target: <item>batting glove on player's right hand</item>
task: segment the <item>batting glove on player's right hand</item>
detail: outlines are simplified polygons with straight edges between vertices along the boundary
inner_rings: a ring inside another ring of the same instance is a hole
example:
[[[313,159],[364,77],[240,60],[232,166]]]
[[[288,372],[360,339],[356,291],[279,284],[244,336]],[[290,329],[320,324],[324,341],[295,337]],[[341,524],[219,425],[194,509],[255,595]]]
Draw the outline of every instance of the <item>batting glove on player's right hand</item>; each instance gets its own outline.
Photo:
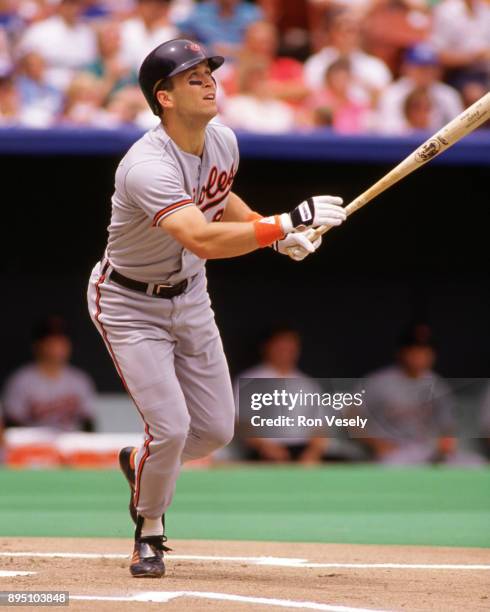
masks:
[[[284,239],[277,241],[271,245],[274,250],[280,253],[288,256],[295,261],[301,261],[310,254],[316,251],[321,244],[322,240],[321,236],[313,241],[311,241],[314,232],[311,228],[302,233],[289,233]]]
[[[346,218],[346,213],[342,206],[343,201],[342,198],[333,196],[316,196],[307,199],[300,204],[290,213],[283,213],[280,217],[281,224],[286,235],[293,231],[303,231],[309,227],[317,227],[321,225],[336,226],[340,225]]]

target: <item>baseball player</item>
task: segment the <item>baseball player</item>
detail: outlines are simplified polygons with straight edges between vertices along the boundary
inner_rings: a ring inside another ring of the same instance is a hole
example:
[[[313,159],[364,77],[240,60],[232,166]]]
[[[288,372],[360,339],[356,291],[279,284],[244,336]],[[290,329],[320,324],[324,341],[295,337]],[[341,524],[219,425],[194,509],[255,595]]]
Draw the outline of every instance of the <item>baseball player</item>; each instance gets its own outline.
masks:
[[[239,160],[236,137],[228,127],[210,121],[217,115],[216,84],[212,74],[225,61],[221,56],[209,56],[203,47],[185,39],[163,42],[146,57],[139,72],[140,86],[159,123],[132,146],[117,168],[107,249],[102,260],[97,263],[91,275],[88,292],[89,312],[107,347],[122,380],[145,424],[145,441],[140,449],[123,448],[119,461],[131,488],[130,513],[136,523],[134,550],[129,572],[136,577],[161,577],[164,573],[164,514],[170,504],[182,462],[205,456],[232,440],[235,414],[233,393],[227,365],[206,287],[205,259],[236,257],[270,245],[284,255],[291,246],[302,247],[296,258],[301,259],[320,246],[309,241],[310,228],[323,224],[340,225],[346,218],[341,198],[328,196],[310,197],[291,212],[264,218],[252,210],[231,190]]]

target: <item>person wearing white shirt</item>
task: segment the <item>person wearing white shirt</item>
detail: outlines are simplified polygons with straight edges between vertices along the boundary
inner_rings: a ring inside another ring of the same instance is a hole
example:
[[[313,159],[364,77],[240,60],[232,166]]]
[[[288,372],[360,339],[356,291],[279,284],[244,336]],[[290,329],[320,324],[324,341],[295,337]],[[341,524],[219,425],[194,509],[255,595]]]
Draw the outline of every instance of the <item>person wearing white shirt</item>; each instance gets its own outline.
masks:
[[[259,61],[253,61],[245,64],[239,68],[239,94],[227,97],[223,102],[221,117],[222,121],[233,128],[260,133],[284,133],[293,129],[295,122],[295,113],[291,106],[284,102],[273,97],[268,84],[267,69],[265,64]]]
[[[353,76],[355,80],[355,92],[359,101],[368,102],[375,98],[392,80],[391,72],[383,61],[364,52],[360,46],[360,24],[358,19],[348,10],[336,7],[329,12],[325,24],[325,30],[327,45],[307,60],[305,64],[305,77],[307,85],[313,90],[322,88],[326,71],[330,65],[340,57],[345,57],[349,59]]]
[[[62,90],[66,89],[75,72],[94,61],[97,55],[95,34],[92,29],[80,19],[84,4],[82,0],[60,0],[56,14],[42,21],[35,23],[27,28],[19,44],[22,52],[34,51],[43,57],[46,63],[46,81],[55,88]]]
[[[169,22],[169,0],[138,0],[136,16],[123,22],[121,26],[121,46],[120,59],[123,64],[134,69],[138,70],[143,60],[150,51],[162,43],[177,37],[179,32],[175,26]]]
[[[467,82],[469,76],[481,82],[488,87],[490,76],[490,5],[488,1],[482,0],[444,0],[435,7],[433,15],[433,30],[432,43],[439,52],[442,65],[447,71],[451,83],[460,88]]]
[[[428,93],[431,104],[429,127],[430,131],[436,131],[463,111],[462,99],[456,89],[438,80],[441,72],[438,57],[433,48],[425,43],[421,43],[407,50],[404,59],[402,77],[387,87],[380,97],[377,115],[377,131],[387,134],[402,134],[408,131],[404,110],[406,99],[416,88],[424,88]]]

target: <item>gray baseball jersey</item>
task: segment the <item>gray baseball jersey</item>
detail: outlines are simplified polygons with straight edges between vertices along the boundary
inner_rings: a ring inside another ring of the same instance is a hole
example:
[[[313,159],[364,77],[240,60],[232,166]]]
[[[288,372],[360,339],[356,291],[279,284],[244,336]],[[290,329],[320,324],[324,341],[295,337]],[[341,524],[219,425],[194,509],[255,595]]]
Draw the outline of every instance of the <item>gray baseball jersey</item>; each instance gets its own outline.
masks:
[[[6,383],[3,398],[4,410],[6,416],[20,425],[28,427],[42,426],[65,430],[79,430],[82,419],[93,417],[93,410],[95,391],[93,383],[85,373],[71,366],[66,366],[57,378],[49,378],[44,375],[35,364],[30,364],[13,373]]]
[[[108,349],[118,372],[145,424],[145,440],[136,457],[136,486],[134,500],[138,513],[147,519],[162,516],[171,502],[182,461],[205,456],[232,440],[234,426],[234,404],[229,372],[207,290],[204,266],[205,262],[190,252],[158,226],[159,221],[189,206],[198,206],[209,222],[219,221],[223,213],[238,165],[238,150],[235,136],[230,129],[215,122],[206,127],[204,152],[201,157],[185,153],[170,139],[161,125],[147,132],[128,152],[117,169],[108,244],[104,260],[96,264],[89,283],[88,300],[90,314]],[[112,269],[129,278],[147,283],[176,283],[184,279],[188,281],[185,291],[169,300],[123,287],[110,278]]]
[[[161,124],[148,132],[132,146],[121,162],[116,172],[115,191],[112,200],[112,215],[109,231],[107,255],[114,268],[128,277],[147,282],[167,282],[174,283],[197,274],[203,267],[205,262],[186,249],[170,236],[157,227],[158,222],[175,212],[189,206],[198,206],[208,221],[217,221],[221,218],[238,167],[239,157],[236,137],[230,129],[214,121],[207,126],[204,152],[202,158],[182,151],[166,134]]]
[[[416,379],[408,377],[398,366],[391,366],[373,373],[363,381],[362,386],[365,391],[362,413],[368,418],[365,435],[389,439],[396,442],[397,446],[393,457],[384,457],[386,462],[403,461],[416,463],[428,461],[436,450],[436,437],[453,434],[455,426],[453,408],[454,401],[450,388],[444,380],[434,372],[429,372],[425,375]],[[359,414],[361,409],[356,409]]]

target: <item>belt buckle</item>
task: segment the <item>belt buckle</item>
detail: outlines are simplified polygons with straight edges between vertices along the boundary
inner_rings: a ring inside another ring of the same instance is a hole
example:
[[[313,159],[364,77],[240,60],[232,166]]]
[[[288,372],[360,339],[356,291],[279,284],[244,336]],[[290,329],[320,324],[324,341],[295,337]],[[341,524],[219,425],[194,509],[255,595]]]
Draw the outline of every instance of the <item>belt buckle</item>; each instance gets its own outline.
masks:
[[[168,289],[172,287],[174,285],[167,283],[159,283],[161,284],[157,284],[154,290],[155,295],[159,295],[161,289]]]

